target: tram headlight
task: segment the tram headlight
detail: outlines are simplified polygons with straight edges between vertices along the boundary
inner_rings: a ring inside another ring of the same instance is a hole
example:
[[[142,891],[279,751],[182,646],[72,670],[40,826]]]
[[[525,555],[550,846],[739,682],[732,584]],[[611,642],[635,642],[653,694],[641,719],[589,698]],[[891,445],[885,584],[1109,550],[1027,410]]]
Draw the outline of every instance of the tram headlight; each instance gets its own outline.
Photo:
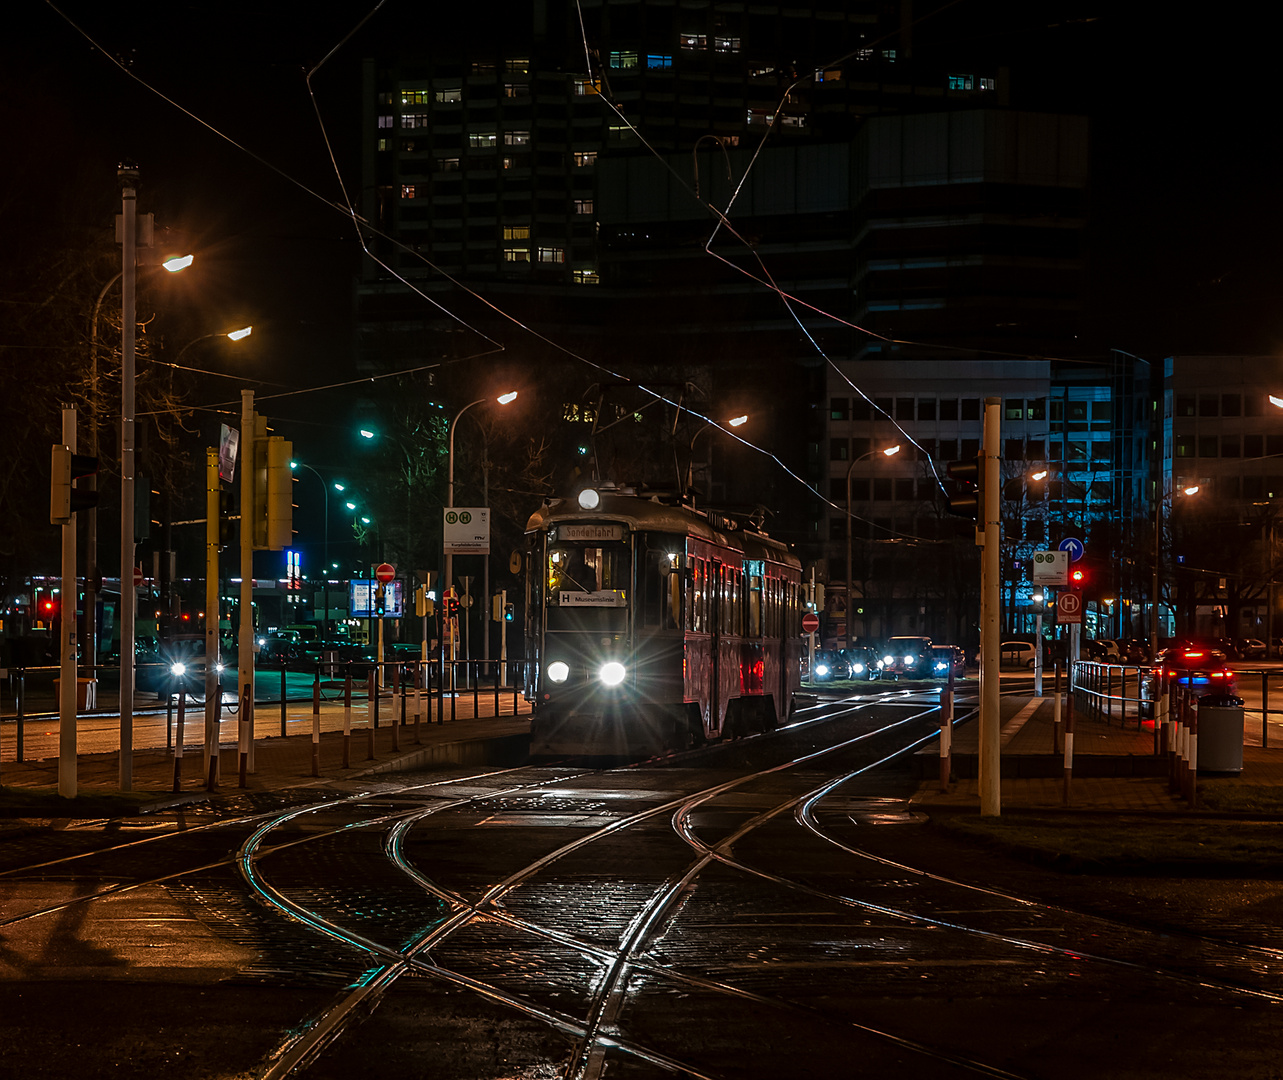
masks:
[[[557,683],[561,683],[565,682],[569,674],[569,667],[565,662],[557,660],[552,662],[548,665],[547,672],[548,679],[552,682]]]
[[[914,666],[916,662],[916,657],[912,655],[904,655],[904,664],[907,666]]]
[[[607,686],[617,686],[625,679],[626,670],[623,664],[617,661],[609,661],[602,665],[598,672],[601,682]]]
[[[577,500],[581,509],[588,510],[595,510],[600,506],[601,498],[599,492],[592,488],[585,488],[579,494]]]
[[[176,677],[182,677],[186,672],[186,665],[181,662],[176,662],[171,665],[171,674]]]
[[[883,657],[883,664],[888,667],[894,664],[894,656],[890,654]]]

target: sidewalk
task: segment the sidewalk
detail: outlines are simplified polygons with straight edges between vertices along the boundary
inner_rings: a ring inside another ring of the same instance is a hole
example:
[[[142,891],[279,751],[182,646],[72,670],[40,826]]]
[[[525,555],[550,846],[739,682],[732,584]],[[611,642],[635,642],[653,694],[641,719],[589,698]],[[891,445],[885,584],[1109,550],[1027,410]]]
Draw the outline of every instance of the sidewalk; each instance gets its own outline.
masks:
[[[1154,723],[1134,716],[1099,719],[1075,711],[1073,772],[1065,802],[1063,721],[1056,731],[1053,698],[1016,697],[1001,699],[1000,803],[1003,809],[1065,809],[1136,813],[1188,813],[1188,802],[1169,790],[1167,758],[1155,754]],[[939,782],[939,740],[934,741],[915,756],[915,773],[920,782],[911,802],[920,809],[961,810],[979,809],[978,755],[979,723],[975,718],[953,729],[951,780],[943,792]],[[1243,766],[1241,774],[1202,775],[1198,779],[1199,785],[1277,788],[1283,795],[1283,724],[1271,718],[1268,747],[1261,747],[1261,713],[1245,712]]]
[[[436,700],[429,716],[427,696],[422,701],[423,714],[416,728],[410,696],[403,725],[397,699],[394,725],[392,697],[381,697],[378,727],[371,729],[369,705],[364,699],[353,704],[347,750],[348,765],[344,767],[344,706],[339,702],[322,702],[315,774],[313,762],[313,707],[309,701],[287,704],[285,737],[280,736],[280,705],[259,705],[255,715],[254,770],[247,773],[245,789],[239,787],[238,718],[224,716],[220,729],[218,794],[273,790],[394,770],[446,765],[511,765],[525,762],[529,751],[529,704],[519,699],[515,716],[511,692],[502,699],[497,717],[493,695],[480,695],[474,715],[474,698],[470,692],[454,698],[454,720],[449,697],[445,699],[444,722],[437,722]],[[131,790],[173,799],[175,755],[171,749],[134,747]],[[59,763],[56,754],[37,760],[0,762],[0,786],[11,792],[57,789]],[[79,795],[119,794],[119,750],[77,756],[77,786]],[[203,755],[203,713],[188,713],[179,795],[206,795]]]

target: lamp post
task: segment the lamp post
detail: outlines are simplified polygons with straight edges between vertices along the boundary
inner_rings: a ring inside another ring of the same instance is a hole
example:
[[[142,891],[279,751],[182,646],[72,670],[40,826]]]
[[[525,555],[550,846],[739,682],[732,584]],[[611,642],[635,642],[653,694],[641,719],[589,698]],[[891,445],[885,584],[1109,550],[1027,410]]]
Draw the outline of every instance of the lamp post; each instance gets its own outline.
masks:
[[[852,460],[848,468],[846,478],[846,568],[847,590],[847,615],[845,633],[845,647],[850,648],[852,644],[851,625],[854,611],[853,604],[853,586],[852,511],[852,496],[851,487],[852,473],[855,465],[878,454],[891,458],[900,451],[901,446],[897,444],[881,450],[872,450]]]
[[[329,634],[328,578],[329,572],[328,525],[328,494],[329,486],[319,472],[307,464],[297,461],[290,461],[291,469],[303,468],[312,473],[319,481],[323,490],[324,524],[323,532],[324,540],[323,550],[324,554],[323,598],[325,613],[323,620],[323,631],[328,639]]]
[[[1159,633],[1160,582],[1162,539],[1162,511],[1164,500],[1161,489],[1155,505],[1155,523],[1154,556],[1152,588],[1153,600],[1151,607],[1151,656],[1157,656],[1158,651]],[[1198,493],[1200,489],[1199,485],[1190,485],[1181,490],[1185,496],[1192,496]],[[1175,491],[1171,498],[1175,499]]]
[[[461,408],[451,421],[448,431],[448,468],[446,510],[454,507],[454,445],[455,431],[458,421],[469,409],[490,399],[483,398],[470,402]],[[453,551],[447,546],[444,555],[444,580],[442,588],[442,597],[453,588]],[[518,396],[516,391],[511,391],[501,395],[494,399],[499,405],[508,405]],[[451,634],[451,660],[456,660],[457,644],[457,635]]]
[[[693,482],[694,449],[697,439],[706,431],[712,428],[724,429],[721,424],[710,421],[704,424],[695,432],[690,441],[688,455],[688,467],[683,491],[683,495],[689,491]],[[737,428],[746,423],[749,417],[746,413],[726,420],[725,427]]]
[[[97,505],[86,509],[85,640],[84,654],[89,666],[88,677],[93,679],[98,657],[96,617],[97,590]],[[91,318],[90,333],[90,390],[88,408],[89,440],[89,455],[95,458],[99,456],[98,415],[98,354],[99,320],[102,306],[108,293],[123,278],[123,268],[103,286],[95,302]],[[160,265],[169,272],[175,273],[187,268],[195,260],[191,254],[167,259]],[[97,490],[97,476],[92,474],[81,481],[88,490]]]

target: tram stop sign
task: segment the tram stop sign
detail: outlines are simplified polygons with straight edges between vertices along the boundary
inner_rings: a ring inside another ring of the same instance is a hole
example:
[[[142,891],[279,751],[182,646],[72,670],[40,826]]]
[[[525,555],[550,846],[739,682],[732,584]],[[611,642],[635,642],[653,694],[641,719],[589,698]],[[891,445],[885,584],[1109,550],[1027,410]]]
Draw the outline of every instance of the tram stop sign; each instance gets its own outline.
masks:
[[[817,614],[813,612],[806,612],[802,617],[801,626],[804,633],[809,634],[814,633],[819,629],[820,621]]]
[[[380,582],[385,583],[394,580],[396,573],[394,566],[387,563],[383,563],[375,568],[375,578]]]

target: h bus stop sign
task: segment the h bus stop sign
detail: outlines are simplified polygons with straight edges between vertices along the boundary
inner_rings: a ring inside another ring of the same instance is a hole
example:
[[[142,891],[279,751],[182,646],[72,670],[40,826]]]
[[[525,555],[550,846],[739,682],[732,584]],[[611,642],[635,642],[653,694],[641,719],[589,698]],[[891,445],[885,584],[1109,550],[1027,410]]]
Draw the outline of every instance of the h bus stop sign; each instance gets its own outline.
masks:
[[[807,612],[802,616],[801,625],[802,631],[807,634],[815,633],[819,629],[820,623],[818,615],[813,612]]]

